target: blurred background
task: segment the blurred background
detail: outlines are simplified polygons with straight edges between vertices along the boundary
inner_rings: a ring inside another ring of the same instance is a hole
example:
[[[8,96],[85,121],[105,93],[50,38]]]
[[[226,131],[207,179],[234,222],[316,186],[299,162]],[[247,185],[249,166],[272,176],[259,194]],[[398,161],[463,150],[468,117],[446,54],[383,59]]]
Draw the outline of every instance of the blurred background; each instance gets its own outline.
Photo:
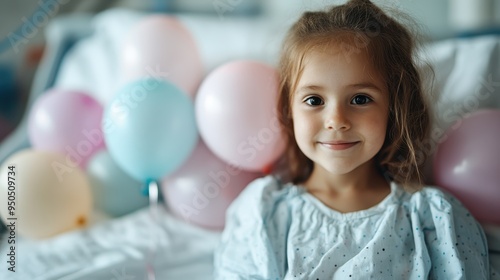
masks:
[[[87,0],[83,1],[69,0],[58,1],[59,5],[53,8],[49,5],[54,0],[19,0],[15,1],[0,0],[0,18],[2,22],[0,29],[0,141],[15,128],[20,121],[26,105],[34,74],[44,51],[44,29],[50,20],[59,16],[80,13],[95,14],[110,8],[121,7],[144,11],[172,13],[192,13],[217,16],[223,10],[224,16],[239,17],[267,17],[279,21],[293,21],[303,10],[320,8],[331,3],[338,3],[343,1],[313,0],[298,0],[294,1],[282,0],[173,0],[148,0],[144,1],[124,0]],[[472,36],[499,32],[500,20],[500,0],[380,0],[376,2],[384,6],[401,10],[406,12],[422,24],[422,30],[428,40],[438,40],[458,36]],[[32,19],[33,15],[44,7],[49,9],[48,18]],[[29,36],[22,36],[23,32]]]
[[[64,127],[58,132],[73,139],[78,152],[67,149],[59,154],[66,159],[97,151],[88,162],[74,159],[86,173],[79,174],[90,179],[95,209],[114,217],[125,216],[150,204],[144,178],[131,178],[134,166],[126,172],[117,163],[127,162],[112,157],[88,127],[79,127],[81,120],[88,120],[101,131],[102,108],[110,103],[122,82],[127,81],[126,70],[139,70],[140,74],[174,81],[175,75],[186,77],[190,90],[185,91],[200,100],[199,84],[217,67],[234,60],[254,60],[267,64],[267,68],[253,68],[252,72],[269,78],[278,57],[279,47],[286,30],[305,10],[317,10],[333,4],[341,4],[347,0],[18,0],[0,0],[0,151],[0,166],[11,161],[6,158],[29,146],[43,151],[41,144],[29,139],[27,134],[49,136],[43,144],[52,144],[63,138],[53,133],[35,133],[28,129],[28,118],[36,124],[30,127],[50,129]],[[478,108],[500,108],[499,58],[500,39],[500,0],[373,0],[390,14],[421,34],[424,43],[435,43],[429,58],[436,70],[436,91],[440,93],[435,103],[440,119],[428,151],[431,155],[448,126]],[[204,262],[211,265],[212,251],[218,239],[218,235],[194,230],[170,219],[161,225],[150,219],[146,210],[98,228],[93,234],[107,233],[100,240],[114,240],[116,235],[123,244],[117,250],[125,252],[127,247],[147,251],[143,245],[140,230],[171,227],[171,232],[181,238],[158,260],[166,260],[170,251],[189,265],[199,265],[201,251],[205,252]],[[223,158],[207,145],[207,134],[200,133],[200,145],[182,168],[162,179],[160,195],[167,194],[164,202],[174,214],[176,205],[190,205],[195,203],[201,188],[215,182],[218,187],[232,159]],[[250,181],[272,170],[270,163],[264,161],[231,179],[232,188],[217,196],[190,223],[211,230],[223,229],[226,207]],[[56,276],[43,279],[62,279],[58,273],[69,273],[63,269],[89,268],[89,261],[76,265],[66,256],[75,252],[77,247],[86,248],[90,235],[83,231],[72,234],[74,249],[64,238],[44,247],[39,247],[35,253],[23,254],[25,268],[34,266],[37,259],[51,259],[46,254],[55,254],[52,259],[68,259],[67,265],[50,265],[33,268],[33,275],[38,275],[42,268]],[[254,112],[263,112],[263,99],[270,95],[256,86],[270,87],[262,77],[241,88],[250,89],[247,95],[257,98],[251,117],[241,114],[242,118],[233,122],[244,128],[243,121],[253,121]],[[484,165],[492,167],[490,182],[497,185],[499,157],[484,145],[476,145],[476,138],[470,144],[483,149],[480,159]],[[32,181],[32,188],[57,186],[57,183],[40,181],[28,172],[57,161],[47,157],[47,162],[22,169],[21,178]],[[143,25],[137,30],[137,22],[154,13],[178,16],[175,20],[155,25]],[[498,208],[498,192],[486,193],[479,204],[492,221],[498,222],[498,212],[482,206],[486,201]],[[213,135],[229,138],[238,134],[231,129],[225,134],[214,125],[224,123],[219,121],[202,125],[197,119],[198,128],[209,127]],[[141,122],[162,124],[144,133],[135,133],[140,141],[159,139],[152,132],[167,131],[163,122]],[[239,85],[238,79],[252,76],[230,69],[220,79],[222,85],[229,81]],[[220,113],[224,108],[251,107],[245,102],[227,103],[231,94],[218,96],[225,105],[209,111]],[[104,248],[88,255],[90,260],[102,251],[104,260],[113,261],[113,249]],[[108,270],[98,268],[102,277],[89,277],[80,279],[108,279],[116,271],[110,265]],[[51,207],[54,201],[66,201],[62,194],[59,200],[48,196],[41,200],[35,195],[33,199]],[[61,103],[41,103],[44,96],[56,96]],[[0,251],[5,258],[1,244],[6,228],[0,220]],[[181,273],[192,270],[203,276],[205,272],[194,270],[189,266],[178,266]],[[32,215],[39,214],[34,202],[26,204]],[[36,100],[45,111],[45,117],[36,113]],[[134,64],[139,54],[144,54],[145,65]],[[92,212],[90,226],[102,217]],[[181,184],[185,178],[192,179],[190,189]],[[35,153],[26,155],[24,162],[31,164]],[[126,259],[136,265],[137,272],[144,270],[136,260]],[[163,238],[149,240],[155,249]],[[165,268],[164,273],[173,273],[171,266],[158,265]],[[174,158],[170,156],[161,156],[162,164]],[[150,223],[147,227],[135,226],[137,221]],[[182,274],[181,278],[169,277],[167,279],[196,279]],[[87,184],[66,184],[86,189]],[[123,149],[136,151],[137,144]],[[498,121],[492,117],[492,127],[497,127]],[[87,221],[78,216],[78,226]],[[263,130],[247,134],[242,135],[260,135]],[[181,46],[168,52],[165,47]],[[79,188],[60,188],[69,192]],[[69,122],[69,129],[59,123]],[[179,257],[176,252],[185,252],[184,257]],[[75,176],[75,172],[69,172],[64,176]],[[169,145],[177,150],[179,143]],[[271,149],[279,157],[279,149]],[[83,201],[79,193],[75,201]],[[494,163],[488,165],[487,155]],[[183,248],[187,243],[192,252]],[[118,141],[132,137],[117,137]],[[482,138],[496,140],[496,136]],[[498,147],[492,141],[489,147]],[[58,219],[46,214],[53,221]]]

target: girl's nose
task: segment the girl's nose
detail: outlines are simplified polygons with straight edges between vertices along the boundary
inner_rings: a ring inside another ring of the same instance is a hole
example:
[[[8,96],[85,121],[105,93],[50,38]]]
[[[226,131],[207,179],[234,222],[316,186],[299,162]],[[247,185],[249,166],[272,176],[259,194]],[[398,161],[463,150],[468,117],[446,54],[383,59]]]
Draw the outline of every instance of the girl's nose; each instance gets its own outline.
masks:
[[[334,108],[333,110],[329,112],[325,120],[325,128],[329,130],[341,131],[345,131],[350,129],[351,128],[351,124],[346,113],[340,108]]]

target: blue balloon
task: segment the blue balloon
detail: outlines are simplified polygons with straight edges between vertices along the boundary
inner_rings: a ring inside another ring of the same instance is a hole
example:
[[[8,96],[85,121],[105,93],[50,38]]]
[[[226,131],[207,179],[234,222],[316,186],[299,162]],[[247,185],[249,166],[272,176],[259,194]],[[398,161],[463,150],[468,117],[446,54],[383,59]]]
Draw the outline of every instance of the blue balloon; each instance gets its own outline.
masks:
[[[168,81],[149,78],[133,82],[120,89],[104,111],[103,126],[104,137],[109,152],[112,157],[123,170],[136,179],[142,182],[150,180],[157,180],[164,176],[169,174],[182,165],[193,151],[198,141],[198,132],[195,119],[194,106],[190,97]]]
[[[104,150],[92,156],[87,166],[86,171],[91,185],[94,203],[96,208],[101,210],[115,217],[123,216],[139,209],[145,207],[149,204],[149,199],[141,193],[142,184],[128,175],[116,164],[107,151]]]

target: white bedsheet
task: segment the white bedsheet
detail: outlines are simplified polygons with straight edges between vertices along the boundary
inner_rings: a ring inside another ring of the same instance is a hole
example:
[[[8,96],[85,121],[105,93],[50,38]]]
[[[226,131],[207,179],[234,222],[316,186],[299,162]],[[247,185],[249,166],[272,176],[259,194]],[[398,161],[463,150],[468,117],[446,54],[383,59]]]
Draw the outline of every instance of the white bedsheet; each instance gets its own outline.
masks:
[[[152,220],[148,208],[117,219],[102,221],[85,230],[67,233],[45,241],[30,241],[18,237],[17,254],[17,273],[11,273],[6,270],[6,256],[8,248],[5,240],[1,242],[0,257],[0,279],[86,279],[121,280],[146,279],[146,265],[149,253],[154,251],[153,264],[157,279],[211,279],[212,267],[212,253],[219,240],[220,234],[189,225],[172,217],[166,210],[161,210],[159,223]],[[465,112],[484,107],[500,108],[500,38],[484,37],[465,40],[449,40],[430,45],[425,56],[435,67],[436,76],[435,89],[439,94],[434,97],[437,118],[436,127],[441,133],[450,123],[443,113],[451,111],[456,116],[462,116]],[[110,10],[96,16],[92,21],[96,31],[93,35],[80,41],[68,54],[64,60],[56,80],[56,86],[86,90],[105,106],[120,85],[118,55],[126,31],[145,14],[122,10]],[[191,31],[199,46],[206,72],[227,61],[239,58],[256,59],[273,64],[277,61],[277,56],[286,26],[261,20],[180,16],[180,18]],[[500,272],[500,226],[485,226],[490,246],[492,266]],[[477,98],[478,89],[489,91],[488,98]],[[500,279],[497,271],[494,279]]]
[[[85,279],[100,280],[120,280],[147,279],[147,264],[152,265],[157,279],[189,279],[196,280],[211,279],[213,258],[212,253],[219,240],[220,233],[206,230],[190,225],[172,216],[163,208],[159,208],[158,214],[159,218],[155,221],[149,209],[144,209],[121,218],[97,222],[94,226],[85,230],[71,232],[57,236],[51,239],[40,241],[27,240],[17,236],[16,261],[16,273],[7,271],[6,256],[8,248],[6,240],[2,241],[0,261],[0,279],[48,279],[81,280]]]

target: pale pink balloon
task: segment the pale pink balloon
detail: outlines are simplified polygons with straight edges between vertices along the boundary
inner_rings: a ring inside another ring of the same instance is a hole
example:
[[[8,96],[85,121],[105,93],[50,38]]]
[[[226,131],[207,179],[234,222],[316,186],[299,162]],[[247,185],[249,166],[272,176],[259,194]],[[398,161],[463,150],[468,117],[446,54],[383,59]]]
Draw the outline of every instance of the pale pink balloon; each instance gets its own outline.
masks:
[[[457,197],[471,212],[479,221],[500,224],[500,151],[499,147],[500,131],[500,110],[480,110],[461,120],[449,128],[444,136],[446,140],[440,143],[436,152],[434,160],[434,178],[437,185],[442,187]]]
[[[186,92],[193,97],[195,94],[204,74],[203,65],[195,41],[187,28],[175,18],[167,15],[152,15],[146,17],[133,27],[125,40],[121,57],[123,82],[127,82],[146,77],[155,78],[160,78],[168,80]]]
[[[167,206],[175,215],[184,220],[195,225],[214,230],[223,230],[225,223],[225,216],[227,208],[231,203],[249,183],[260,176],[262,174],[243,171],[239,169],[229,165],[216,157],[206,146],[201,140],[189,159],[182,167],[170,176],[164,178],[161,183],[163,193]]]
[[[278,77],[275,69],[260,62],[248,61],[235,61],[221,66],[208,75],[201,85],[195,102],[197,121],[201,135],[208,147],[219,157],[225,161],[250,171],[260,171],[272,164],[283,153],[285,146],[284,135],[279,125],[276,109],[278,90]]]
[[[94,98],[87,94],[82,92],[59,89],[51,89],[38,98],[32,108],[29,116],[28,125],[28,135],[34,149],[58,152],[64,155],[67,163],[71,165],[84,167],[93,154],[104,147],[104,141],[102,133],[101,124],[103,112],[103,108]]]

